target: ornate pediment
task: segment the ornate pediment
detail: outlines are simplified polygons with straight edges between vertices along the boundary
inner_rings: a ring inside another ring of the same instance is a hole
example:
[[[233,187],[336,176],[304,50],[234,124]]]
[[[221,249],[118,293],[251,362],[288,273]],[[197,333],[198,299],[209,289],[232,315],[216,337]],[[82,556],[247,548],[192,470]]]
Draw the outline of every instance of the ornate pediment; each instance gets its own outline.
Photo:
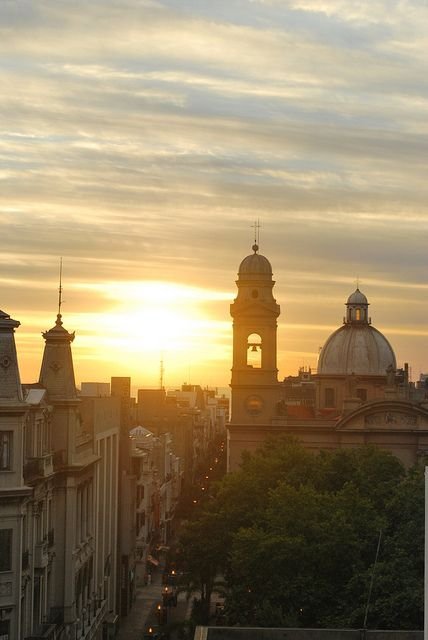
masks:
[[[403,431],[407,430],[412,431],[417,430],[428,431],[428,412],[426,408],[404,401],[399,400],[395,401],[376,401],[362,405],[347,415],[342,416],[337,426],[337,430],[359,430],[370,431],[374,430]]]
[[[418,416],[415,414],[391,410],[388,410],[380,412],[372,413],[364,416],[364,424],[368,426],[383,426],[392,427],[395,425],[405,425],[417,427],[418,423]]]

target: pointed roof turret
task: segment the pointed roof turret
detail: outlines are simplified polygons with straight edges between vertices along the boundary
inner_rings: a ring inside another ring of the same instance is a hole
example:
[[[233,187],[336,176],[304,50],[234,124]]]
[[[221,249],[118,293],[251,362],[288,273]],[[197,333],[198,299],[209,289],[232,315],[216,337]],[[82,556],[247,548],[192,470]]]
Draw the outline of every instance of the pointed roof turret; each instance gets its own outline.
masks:
[[[45,341],[45,346],[39,381],[47,390],[51,399],[76,399],[77,397],[71,348],[71,344],[75,337],[75,333],[69,333],[63,326],[61,311],[62,301],[62,256],[60,259],[59,278],[58,299],[58,311],[55,326],[42,334]]]
[[[51,398],[74,399],[77,397],[71,348],[71,344],[75,337],[75,333],[69,333],[63,326],[62,315],[58,312],[55,325],[50,329],[42,334],[45,341],[45,346],[39,381],[47,390]]]
[[[8,314],[0,310],[0,402],[9,402],[14,403],[19,402],[23,402],[23,397],[21,384],[18,365],[16,348],[14,334],[15,329],[20,325],[20,322],[11,318]]]

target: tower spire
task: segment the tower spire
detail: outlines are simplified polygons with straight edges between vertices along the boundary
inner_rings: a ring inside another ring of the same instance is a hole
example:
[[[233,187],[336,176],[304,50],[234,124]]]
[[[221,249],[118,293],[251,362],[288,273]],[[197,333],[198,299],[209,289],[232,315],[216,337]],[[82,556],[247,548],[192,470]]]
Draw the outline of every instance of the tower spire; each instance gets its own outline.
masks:
[[[62,299],[62,257],[60,257],[59,279],[58,298],[58,311],[57,316],[56,325],[62,325],[62,317],[61,313]]]
[[[260,223],[258,218],[257,220],[255,220],[253,225],[250,226],[255,229],[254,230],[254,243],[252,247],[252,248],[255,254],[258,251],[259,247],[260,227]]]
[[[62,296],[62,257],[60,257],[60,261],[59,278],[59,287],[58,312],[59,316],[61,314]]]
[[[45,340],[45,345],[39,380],[39,381],[47,390],[51,398],[59,398],[74,399],[76,396],[76,391],[71,346],[75,336],[74,332],[70,334],[63,326],[61,311],[62,303],[62,257],[60,263],[58,297],[58,311],[55,326],[42,334]]]

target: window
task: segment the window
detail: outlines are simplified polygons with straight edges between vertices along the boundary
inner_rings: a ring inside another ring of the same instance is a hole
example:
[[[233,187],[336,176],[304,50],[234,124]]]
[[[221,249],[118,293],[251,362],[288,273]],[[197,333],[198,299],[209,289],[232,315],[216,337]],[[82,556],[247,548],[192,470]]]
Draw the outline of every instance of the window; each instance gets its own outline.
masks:
[[[356,390],[356,395],[362,402],[366,402],[367,400],[367,389],[360,388]]]
[[[6,571],[10,571],[12,567],[12,529],[0,529],[0,572]]]
[[[325,391],[325,407],[328,408],[335,408],[335,390],[332,388],[326,388]]]
[[[361,310],[358,308],[357,308],[355,313],[356,315],[356,320],[359,321],[361,320]]]
[[[9,637],[10,629],[10,621],[8,620],[2,620],[4,619],[0,620],[0,640],[9,640],[10,636]],[[0,610],[0,615],[2,615],[4,610]]]
[[[12,454],[12,431],[0,431],[0,471],[11,470]]]

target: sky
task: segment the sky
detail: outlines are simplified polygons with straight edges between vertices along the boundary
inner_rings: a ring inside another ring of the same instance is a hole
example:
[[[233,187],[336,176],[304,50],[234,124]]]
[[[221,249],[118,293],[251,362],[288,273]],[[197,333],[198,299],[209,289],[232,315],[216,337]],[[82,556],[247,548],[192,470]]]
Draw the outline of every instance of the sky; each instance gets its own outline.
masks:
[[[409,361],[413,379],[428,368],[428,293],[427,266],[428,196],[428,2],[424,0],[88,0],[1,0],[0,11],[0,308],[22,323],[16,334],[21,377],[27,383],[38,379],[43,347],[42,332],[53,326],[57,314],[59,262],[63,258],[63,326],[77,333],[73,347],[76,381],[108,381],[112,375],[131,375],[133,386],[158,386],[161,358],[166,387],[186,382],[214,386],[226,386],[230,379],[232,327],[229,306],[235,296],[238,265],[251,251],[254,220],[260,220],[260,252],[270,258],[276,283],[274,292],[281,309],[278,330],[279,379],[303,366],[316,368],[319,349],[333,330],[342,324],[345,300],[358,284],[368,297],[373,325],[383,332],[394,347],[399,367]]]

